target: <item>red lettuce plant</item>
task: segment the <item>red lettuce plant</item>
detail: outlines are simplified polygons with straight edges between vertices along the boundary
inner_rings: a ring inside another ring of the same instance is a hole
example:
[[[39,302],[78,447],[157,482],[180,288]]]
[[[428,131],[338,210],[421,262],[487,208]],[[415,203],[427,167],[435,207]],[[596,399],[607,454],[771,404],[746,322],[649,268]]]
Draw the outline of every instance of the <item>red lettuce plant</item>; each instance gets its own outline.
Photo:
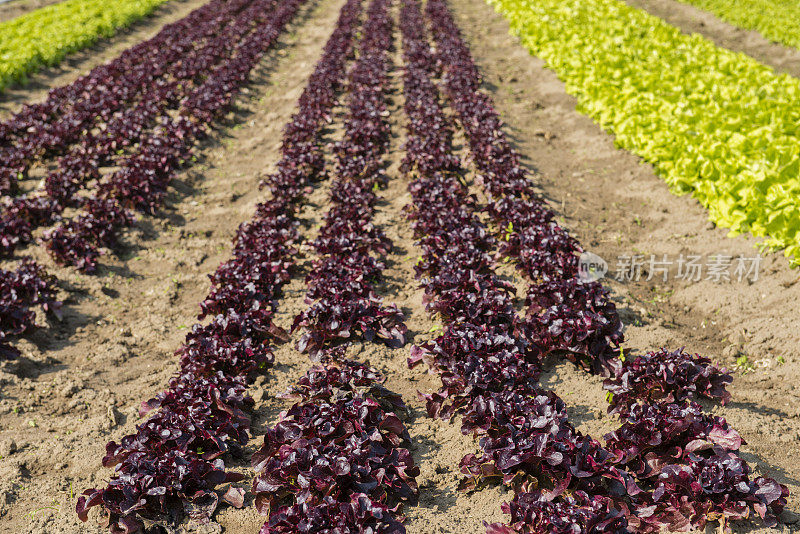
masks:
[[[487,526],[487,534],[626,534],[630,533],[626,509],[616,507],[612,500],[601,496],[590,497],[585,492],[579,491],[572,494],[554,497],[539,491],[517,493],[511,502],[503,504],[503,511],[511,516],[509,524],[496,523]]]
[[[474,489],[487,480],[500,479],[520,489],[543,487],[557,495],[565,491],[587,491],[589,495],[608,494],[624,506],[640,492],[630,475],[613,463],[614,456],[597,442],[580,434],[567,422],[563,401],[536,388],[543,352],[542,339],[520,334],[527,326],[517,318],[511,299],[513,287],[497,278],[491,253],[497,242],[476,214],[480,208],[460,182],[459,169],[452,167],[453,161],[443,161],[437,169],[436,160],[410,151],[430,147],[450,152],[452,131],[439,104],[436,88],[429,80],[435,65],[424,39],[424,27],[416,1],[407,0],[401,13],[404,47],[410,66],[405,75],[406,109],[409,118],[406,168],[418,171],[409,187],[414,203],[409,213],[424,254],[416,269],[425,286],[428,309],[439,313],[445,323],[443,335],[412,349],[411,366],[423,360],[440,374],[443,385],[440,392],[427,396],[429,414],[447,417],[463,413],[462,431],[477,433],[483,454],[466,456],[460,465],[466,476],[461,489]],[[431,129],[429,124],[442,125]]]
[[[31,241],[31,232],[35,227],[57,222],[66,206],[79,206],[85,198],[79,195],[82,188],[91,190],[102,178],[101,167],[115,166],[136,143],[148,137],[157,118],[175,107],[205,76],[214,64],[224,61],[226,55],[235,53],[234,41],[250,29],[253,16],[268,11],[245,0],[225,1],[215,0],[162,31],[154,38],[127,51],[111,63],[96,68],[88,75],[66,86],[53,90],[45,102],[25,108],[4,125],[7,138],[14,142],[0,151],[0,176],[24,176],[29,165],[38,159],[60,155],[57,168],[46,176],[43,189],[34,193],[47,195],[13,200],[12,208],[0,218],[0,251],[8,253],[18,246]],[[95,245],[112,246],[116,243],[115,228],[132,222],[131,217],[117,218],[119,208],[108,208],[105,199],[92,198],[95,202],[94,210],[87,207],[90,216],[80,216],[63,230],[54,232],[46,238],[55,257],[90,273],[94,268],[97,256]],[[97,236],[97,225],[105,227],[101,235]]]
[[[415,0],[406,0],[400,19],[409,69],[404,78],[409,138],[404,169],[413,174],[411,219],[424,254],[416,269],[425,286],[428,309],[439,313],[445,323],[445,334],[414,349],[410,364],[425,361],[442,377],[442,391],[426,396],[431,415],[464,414],[463,430],[478,434],[483,454],[464,457],[461,468],[468,476],[461,488],[474,489],[485,480],[502,479],[517,489],[517,498],[505,508],[513,516],[511,525],[488,525],[488,532],[652,532],[665,527],[678,530],[701,526],[709,519],[742,519],[753,509],[771,525],[784,504],[785,488],[768,478],[750,482],[746,465],[735,453],[738,435],[723,422],[695,413],[648,414],[619,431],[629,442],[610,440],[607,448],[579,433],[567,422],[562,403],[536,387],[541,356],[557,351],[594,372],[614,377],[627,376],[619,387],[621,405],[650,402],[646,393],[671,391],[672,400],[699,395],[726,399],[724,374],[707,367],[708,362],[680,363],[664,357],[666,367],[683,369],[663,378],[649,373],[662,367],[657,358],[641,375],[622,366],[617,356],[623,329],[613,303],[601,286],[578,278],[579,244],[554,222],[554,214],[533,191],[517,155],[502,132],[503,125],[489,99],[480,89],[481,78],[443,0],[429,0],[427,11],[436,44],[436,55],[431,57]],[[459,169],[443,157],[439,168],[433,154],[416,154],[417,149],[448,152],[452,131],[438,106],[436,88],[425,78],[442,72],[444,89],[464,129],[485,195],[495,241],[488,238],[474,214],[480,208],[460,184]],[[530,278],[525,318],[516,318],[501,285],[493,283],[492,250],[515,263]],[[660,453],[657,429],[669,424],[675,440]],[[501,334],[510,341],[500,351],[491,343]],[[692,380],[698,379],[696,388],[685,393],[679,386]],[[526,366],[509,367],[509,359]]]
[[[367,342],[377,338],[390,343],[402,343],[405,331],[401,313],[393,306],[385,307],[374,292],[373,284],[379,280],[385,264],[378,258],[387,253],[392,243],[371,222],[376,197],[372,188],[385,180],[379,160],[388,139],[388,129],[383,116],[391,30],[387,0],[374,0],[368,8],[359,57],[349,74],[350,99],[343,140],[336,145],[337,171],[331,190],[332,206],[313,245],[319,256],[307,278],[309,308],[296,318],[294,326],[305,330],[297,346],[327,363],[311,369],[288,394],[299,399],[265,435],[263,447],[252,457],[258,475],[253,484],[257,508],[269,517],[261,533],[302,532],[326,533],[349,532],[404,533],[399,503],[416,500],[417,488],[415,478],[419,472],[407,447],[410,436],[396,413],[406,410],[399,396],[382,387],[380,374],[366,365],[350,361],[331,363],[345,352],[343,343],[358,335]],[[322,162],[315,159],[307,168],[310,172],[323,172]]]
[[[60,319],[62,303],[56,300],[55,279],[33,260],[25,259],[16,269],[11,271],[0,269],[0,358],[7,359],[19,356],[19,351],[8,344],[9,337],[23,334],[36,328],[36,315],[33,308],[39,306],[43,311],[52,313]]]
[[[157,88],[171,85],[164,77],[167,73],[179,79],[186,66],[192,65],[191,56],[199,47],[211,41],[246,5],[247,1],[213,0],[176,22],[166,26],[153,37],[126,50],[117,58],[94,69],[71,83],[51,90],[43,102],[26,105],[8,120],[0,124],[0,137],[3,147],[0,151],[0,194],[15,193],[18,179],[27,175],[30,165],[41,157],[70,153],[72,145],[96,126],[104,126],[120,119],[119,127],[101,128],[97,136],[108,140],[115,151],[127,143],[124,134],[137,129],[138,125],[130,124],[122,118],[130,118],[136,103],[141,109],[149,99],[149,93]],[[81,164],[74,151],[63,161],[65,169],[88,171],[92,168]],[[106,132],[119,132],[122,138],[109,136]],[[207,70],[202,61],[199,66],[201,70]],[[90,132],[87,138],[95,138]]]
[[[708,358],[688,353],[681,349],[671,352],[663,348],[625,361],[616,376],[605,380],[604,387],[609,393],[610,403],[608,411],[625,416],[636,402],[656,402],[677,403],[687,399],[692,400],[701,398],[718,399],[724,404],[732,397],[726,388],[733,379],[726,369],[719,369]]]
[[[391,43],[392,26],[384,2],[370,4],[368,17],[364,25],[359,57],[348,75],[349,102],[343,139],[334,146],[337,166],[330,196],[331,205],[318,236],[311,244],[319,256],[306,279],[309,288],[306,298],[309,307],[296,317],[292,328],[304,330],[297,346],[302,352],[308,351],[314,358],[319,358],[324,350],[358,337],[367,341],[379,340],[395,348],[404,344],[406,329],[402,312],[394,305],[384,305],[382,299],[375,294],[374,283],[378,280],[385,265],[377,258],[388,253],[392,245],[381,229],[373,225],[372,218],[377,197],[373,189],[386,181],[381,157],[389,140],[389,128],[385,116],[389,61],[387,51]]]
[[[406,445],[410,440],[407,430],[394,411],[406,410],[400,398],[380,385],[381,376],[366,364],[344,361],[340,365],[332,364],[312,368],[291,392],[300,398],[265,435],[264,444],[253,457],[253,465],[258,474],[252,485],[257,509],[270,517],[263,529],[262,533],[295,532],[392,532],[406,532],[400,522],[398,503],[415,500],[418,492],[415,477],[420,474]]]
[[[705,414],[697,403],[686,401],[680,402],[664,401],[651,404],[641,398],[642,403],[630,404],[620,428],[606,436],[607,448],[616,455],[617,463],[636,475],[644,487],[652,491],[652,501],[658,510],[666,510],[672,513],[675,523],[701,529],[710,518],[724,521],[747,519],[751,506],[768,525],[774,525],[786,502],[788,490],[773,480],[763,477],[749,478],[750,467],[736,453],[745,441],[722,417]]]
[[[298,10],[301,0],[276,4],[273,0],[257,0],[240,6],[234,2],[229,8],[235,16],[212,38],[194,53],[186,57],[176,74],[186,77],[174,85],[155,85],[154,108],[144,105],[139,109],[143,115],[136,118],[143,124],[155,121],[155,127],[139,136],[138,148],[119,162],[120,169],[99,185],[93,199],[98,207],[108,203],[154,214],[166,195],[166,188],[173,174],[189,158],[193,144],[206,137],[211,124],[229,105],[264,52],[275,43],[282,30]],[[118,228],[130,222],[96,210],[94,214],[64,223],[46,236],[48,247],[57,261],[75,265],[88,272],[95,270],[98,246],[114,246]],[[90,167],[112,154],[114,145],[107,140],[91,138],[84,141],[93,145],[82,152]],[[171,104],[180,104],[176,118],[169,108]],[[67,174],[52,178],[57,182],[62,179],[75,182]],[[66,185],[68,194],[81,184]],[[118,131],[116,123],[112,123],[110,131]],[[98,236],[97,227],[102,226],[105,230]]]
[[[588,369],[600,372],[618,367],[618,348],[623,339],[621,322],[607,291],[598,282],[584,282],[577,278],[567,278],[531,285],[526,296],[527,316],[523,330],[533,343],[550,351],[560,351],[569,359]]]
[[[288,279],[297,238],[295,212],[302,188],[293,188],[258,206],[253,223],[241,225],[237,234],[233,258],[221,266],[212,278],[214,288],[202,307],[202,314],[217,313],[209,325],[194,325],[179,352],[180,368],[165,392],[142,404],[141,415],[155,412],[137,427],[135,433],[108,444],[104,465],[115,466],[114,476],[105,487],[86,490],[77,503],[76,510],[81,520],[87,520],[89,509],[95,506],[103,507],[107,525],[112,532],[133,532],[144,528],[145,522],[170,529],[186,515],[201,519],[209,517],[221,502],[243,506],[243,489],[230,487],[225,492],[216,488],[222,484],[239,480],[241,476],[225,471],[225,455],[240,455],[248,439],[249,419],[247,412],[253,401],[245,394],[248,382],[272,364],[273,357],[270,345],[286,341],[286,335],[273,321],[277,298]],[[234,63],[216,70],[206,79],[208,100],[198,97],[197,105],[207,112],[230,97],[268,44],[272,43],[299,6],[300,2],[289,2],[268,13],[265,26],[257,26]],[[143,152],[155,157],[162,146],[168,155],[180,149],[181,136],[172,136],[178,142],[151,145],[152,152]],[[168,159],[154,159],[156,169]],[[113,202],[106,205],[113,212],[119,204]]]
[[[620,428],[605,436],[607,446],[617,457],[617,462],[626,465],[627,469],[641,478],[647,478],[654,475],[665,462],[680,458],[686,454],[720,447],[730,451],[737,450],[745,442],[736,431],[728,427],[727,422],[721,417],[705,414],[700,406],[692,402],[679,403],[632,404]]]

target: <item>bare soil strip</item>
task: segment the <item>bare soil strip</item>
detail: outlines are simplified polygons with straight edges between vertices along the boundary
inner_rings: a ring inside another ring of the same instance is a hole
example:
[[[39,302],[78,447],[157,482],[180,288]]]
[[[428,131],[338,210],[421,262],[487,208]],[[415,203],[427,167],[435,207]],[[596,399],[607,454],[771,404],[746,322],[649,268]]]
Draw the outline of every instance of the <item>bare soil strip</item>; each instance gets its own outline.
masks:
[[[709,39],[718,46],[746,54],[779,71],[800,78],[800,50],[773,42],[756,31],[743,29],[723,21],[708,11],[674,0],[623,0],[629,5],[643,10],[679,28],[685,33],[697,33]]]

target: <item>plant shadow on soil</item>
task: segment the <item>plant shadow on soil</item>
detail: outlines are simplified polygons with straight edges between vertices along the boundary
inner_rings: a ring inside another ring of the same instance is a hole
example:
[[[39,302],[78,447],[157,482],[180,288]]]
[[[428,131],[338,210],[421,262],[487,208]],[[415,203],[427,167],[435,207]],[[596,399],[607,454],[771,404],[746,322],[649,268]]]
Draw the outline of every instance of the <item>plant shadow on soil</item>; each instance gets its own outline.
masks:
[[[90,315],[82,313],[65,302],[62,311],[63,315],[61,321],[49,316],[46,324],[31,334],[26,334],[25,339],[35,345],[37,349],[43,353],[64,348],[73,344],[72,338],[78,329],[102,319],[99,315]],[[45,364],[28,359],[24,356],[20,356],[16,360],[19,364],[11,364],[8,370],[21,378],[37,379],[42,375],[52,373],[66,369],[66,365],[55,360],[48,356]],[[59,286],[70,292],[70,297],[67,301],[83,293],[70,288],[70,284],[60,281]]]
[[[522,133],[519,129],[514,127],[503,119],[502,115],[500,115],[503,127],[503,131],[507,140],[518,156],[520,162],[525,169],[529,172],[532,177],[540,174],[539,170],[535,165],[533,159],[529,157],[526,150],[523,146],[521,139]],[[501,88],[489,80],[485,79],[481,81],[481,89],[486,93],[490,95],[495,95],[501,91]]]
[[[444,512],[455,505],[458,495],[457,491],[449,485],[427,484],[419,488],[419,500],[416,506],[433,510],[440,512]],[[413,439],[412,448],[417,465],[422,465],[427,462],[435,461],[436,457],[435,451],[441,448],[441,444],[427,436],[418,436]],[[412,426],[418,419],[423,420],[429,419],[427,415],[418,409],[410,408],[408,418],[405,422],[408,427]]]

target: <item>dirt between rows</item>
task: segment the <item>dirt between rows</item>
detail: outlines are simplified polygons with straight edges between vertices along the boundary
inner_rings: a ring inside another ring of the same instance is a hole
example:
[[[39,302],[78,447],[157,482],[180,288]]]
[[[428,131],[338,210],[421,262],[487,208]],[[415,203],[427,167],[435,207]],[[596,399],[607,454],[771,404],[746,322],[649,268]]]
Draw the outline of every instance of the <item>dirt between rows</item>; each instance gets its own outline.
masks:
[[[21,344],[23,359],[0,364],[0,532],[62,533],[103,532],[92,523],[80,524],[73,511],[76,494],[107,479],[112,471],[100,467],[106,442],[133,432],[138,404],[164,388],[177,363],[171,353],[178,348],[209,287],[207,276],[227,257],[237,224],[250,219],[255,203],[265,198],[255,185],[277,162],[281,132],[336,20],[343,0],[313,0],[277,50],[267,56],[215,139],[204,145],[199,163],[176,179],[163,218],[144,217],[126,237],[122,255],[103,257],[99,276],[82,276],[69,269],[52,268],[63,282],[67,316]],[[481,0],[457,0],[452,6],[510,134],[541,188],[566,225],[586,248],[608,261],[613,276],[618,255],[755,255],[755,240],[745,237],[731,239],[707,222],[704,211],[689,197],[673,197],[648,164],[614,146],[612,138],[575,110],[575,103],[555,76],[507,34],[507,23]],[[800,390],[798,386],[800,321],[794,308],[800,292],[798,275],[780,255],[764,256],[757,281],[716,283],[707,279],[692,283],[657,277],[620,282],[607,278],[626,327],[626,350],[634,354],[664,346],[698,351],[731,368],[737,363],[730,405],[711,409],[727,419],[748,440],[743,454],[757,472],[775,477],[792,491],[784,532],[794,532],[800,508]],[[409,371],[405,363],[409,348],[394,350],[363,342],[352,347],[348,355],[371,362],[388,377],[387,387],[401,394],[410,406],[409,427],[414,455],[421,468],[419,505],[405,508],[409,534],[484,533],[483,523],[504,520],[499,504],[512,495],[498,486],[467,495],[456,491],[459,459],[479,447],[472,437],[460,434],[458,420],[452,423],[427,418],[416,394],[437,389],[438,381],[421,367]],[[412,266],[418,255],[403,208],[410,200],[405,179],[398,169],[405,137],[401,69],[393,69],[390,107],[393,136],[386,158],[389,181],[374,218],[394,242],[380,295],[404,309],[409,329],[409,343],[425,341],[439,325],[425,313]],[[598,438],[616,426],[616,419],[606,416],[601,379],[559,363],[547,371],[542,382],[563,397],[578,428]],[[309,360],[287,343],[276,350],[276,365],[251,388],[256,402],[249,453],[257,449],[265,430],[289,404],[277,396],[309,368]],[[250,506],[241,510],[222,508],[209,525],[184,524],[182,531],[253,534],[265,520]],[[281,300],[279,322],[285,327],[304,306],[305,285],[302,278],[314,256],[305,252],[298,260],[300,268]],[[301,216],[305,236],[313,238],[328,207],[328,183],[315,187]],[[344,108],[339,107],[325,140],[338,140]],[[735,532],[771,532],[754,525],[742,525]],[[252,477],[246,459],[233,467]],[[397,67],[401,56],[398,38],[393,55]],[[463,136],[457,136],[457,150],[464,154]],[[29,251],[52,267],[39,250]]]

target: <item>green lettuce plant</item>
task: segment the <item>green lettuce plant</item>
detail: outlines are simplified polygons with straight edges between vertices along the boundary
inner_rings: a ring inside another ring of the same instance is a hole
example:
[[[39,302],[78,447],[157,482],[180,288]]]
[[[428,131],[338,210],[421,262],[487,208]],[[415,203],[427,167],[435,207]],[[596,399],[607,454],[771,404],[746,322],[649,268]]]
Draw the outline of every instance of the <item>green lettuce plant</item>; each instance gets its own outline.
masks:
[[[676,194],[690,193],[709,210],[709,219],[735,234],[747,232],[767,238],[762,245],[769,249],[782,249],[795,265],[800,259],[800,80],[777,73],[748,56],[723,49],[697,34],[687,35],[657,18],[617,0],[488,0],[511,23],[511,28],[531,53],[544,59],[566,84],[567,91],[578,98],[578,110],[590,116],[616,137],[616,143],[649,161]]]
[[[93,44],[99,39],[113,35],[117,29],[125,27],[149,14],[168,0],[67,0],[59,3],[41,8],[6,22],[0,24],[0,91],[11,84],[24,82],[29,74],[43,66],[53,66],[69,54]]]
[[[793,0],[678,0],[684,3],[709,11],[724,21],[742,28],[757,31],[770,40],[792,47],[800,48],[800,3]]]

